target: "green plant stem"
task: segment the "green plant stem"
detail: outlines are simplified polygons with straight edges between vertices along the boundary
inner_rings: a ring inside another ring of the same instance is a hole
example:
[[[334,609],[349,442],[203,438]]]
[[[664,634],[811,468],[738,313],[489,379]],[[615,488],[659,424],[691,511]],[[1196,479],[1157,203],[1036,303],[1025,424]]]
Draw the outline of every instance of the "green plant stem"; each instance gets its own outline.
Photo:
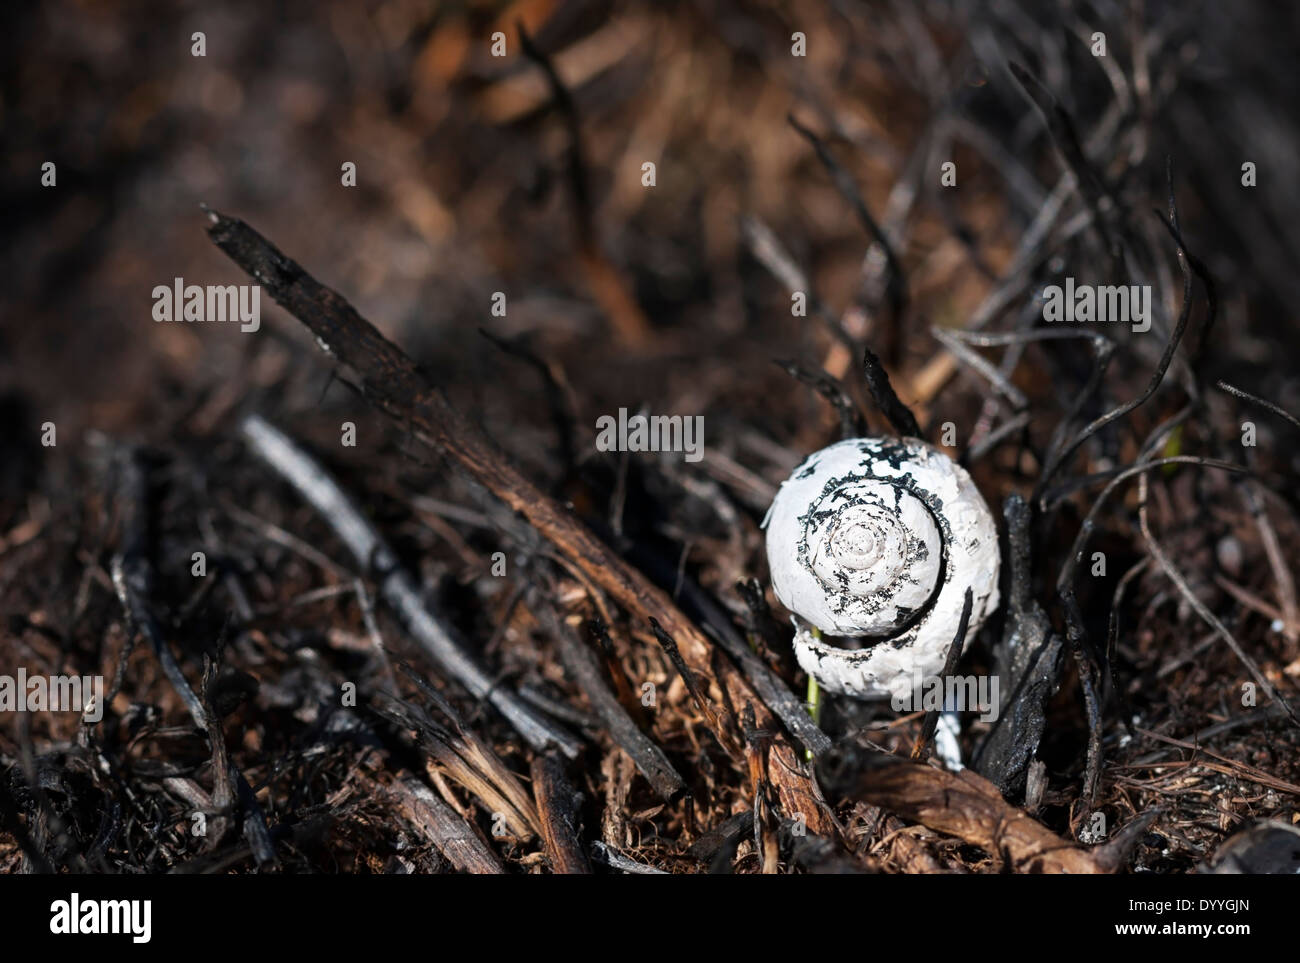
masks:
[[[806,707],[814,723],[820,727],[822,707],[821,689],[815,677],[809,673],[807,685]],[[811,762],[814,758],[813,751],[805,749],[805,759]],[[815,638],[821,640],[821,631],[814,626],[811,631]]]

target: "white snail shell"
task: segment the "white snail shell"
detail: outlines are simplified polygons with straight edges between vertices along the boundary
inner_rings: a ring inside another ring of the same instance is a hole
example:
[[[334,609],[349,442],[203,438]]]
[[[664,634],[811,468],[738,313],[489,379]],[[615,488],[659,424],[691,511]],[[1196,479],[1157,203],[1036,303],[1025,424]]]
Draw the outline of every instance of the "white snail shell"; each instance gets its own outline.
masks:
[[[994,519],[967,472],[936,448],[915,438],[858,438],[842,441],[809,456],[781,486],[764,522],[770,571],[776,596],[796,617],[795,651],[799,664],[827,690],[860,698],[907,697],[925,677],[939,676],[959,626],[967,588],[972,590],[972,610],[966,638],[970,640],[998,604],[999,545]],[[828,635],[880,640],[851,651],[815,637],[800,618]]]

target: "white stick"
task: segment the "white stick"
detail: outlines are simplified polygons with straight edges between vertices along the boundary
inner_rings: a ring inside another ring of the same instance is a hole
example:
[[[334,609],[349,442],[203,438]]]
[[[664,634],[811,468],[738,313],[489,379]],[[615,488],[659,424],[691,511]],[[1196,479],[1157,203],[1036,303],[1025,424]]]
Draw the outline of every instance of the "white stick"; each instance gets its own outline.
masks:
[[[395,611],[402,624],[444,672],[461,683],[476,698],[487,698],[534,748],[541,749],[553,744],[571,759],[577,755],[581,745],[569,734],[532,711],[507,690],[500,688],[427,609],[412,578],[401,568],[397,556],[322,466],[282,432],[255,413],[244,419],[240,430],[249,446],[264,462],[291,483],[322,516],[362,566],[378,580],[382,597]]]

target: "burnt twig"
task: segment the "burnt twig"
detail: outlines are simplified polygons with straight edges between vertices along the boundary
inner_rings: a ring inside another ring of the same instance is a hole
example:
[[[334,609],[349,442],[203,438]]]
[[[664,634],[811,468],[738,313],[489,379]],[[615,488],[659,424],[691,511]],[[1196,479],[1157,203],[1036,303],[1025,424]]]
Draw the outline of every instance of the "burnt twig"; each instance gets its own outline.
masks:
[[[815,390],[833,406],[840,418],[842,438],[848,439],[862,436],[865,432],[861,414],[852,400],[839,382],[825,371],[816,371],[808,369],[794,361],[778,360],[774,363],[792,377]]]
[[[206,731],[207,719],[201,701],[189,684],[169,648],[151,608],[153,569],[148,556],[149,530],[148,477],[142,454],[137,451],[125,454],[118,462],[120,503],[123,511],[123,535],[121,551],[113,557],[111,564],[113,585],[129,621],[128,635],[133,628],[141,633],[151,646],[167,678],[184,703],[198,728]]]
[[[573,737],[523,705],[512,693],[497,686],[493,680],[451,635],[442,622],[430,612],[412,578],[402,569],[395,553],[319,463],[263,418],[255,414],[245,418],[240,431],[253,452],[297,489],[330,525],[358,561],[369,568],[379,581],[380,592],[418,643],[431,656],[440,669],[462,684],[474,697],[489,700],[531,745],[540,749],[553,744],[572,757],[580,747]]]
[[[431,842],[458,871],[474,874],[503,874],[505,870],[498,858],[458,813],[440,799],[426,786],[412,776],[390,785],[388,792],[405,821]]]
[[[554,641],[566,673],[583,693],[611,738],[629,756],[660,798],[672,802],[685,791],[685,783],[659,747],[642,732],[608,686],[594,655],[586,645],[543,604],[537,604],[533,610]]]
[[[1203,620],[1223,639],[1259,685],[1273,701],[1279,704],[1289,719],[1300,726],[1300,717],[1272,684],[1256,662],[1241,646],[1234,636],[1197,596],[1185,578],[1172,562],[1152,533],[1149,525],[1147,499],[1147,477],[1144,473],[1140,478],[1139,517],[1140,529],[1149,551],[1157,563],[1174,584],[1182,596]]]
[[[1216,382],[1216,386],[1225,392],[1259,406],[1284,419],[1295,427],[1300,428],[1300,420],[1276,404],[1220,380]]]
[[[590,192],[589,179],[581,137],[581,126],[574,100],[549,57],[539,49],[521,23],[517,27],[524,54],[542,70],[565,125],[569,141],[567,171],[579,243],[578,259],[593,293],[609,315],[620,338],[630,345],[643,344],[651,335],[650,323],[613,265],[600,249]]]
[[[1101,179],[1089,164],[1081,146],[1071,116],[1044,85],[1018,63],[1010,60],[1008,67],[1044,120],[1050,136],[1070,170],[1074,173],[1082,196],[1092,216],[1107,252],[1115,266],[1120,266],[1122,254],[1106,226],[1104,215],[1107,209],[1113,210],[1116,206]]]
[[[879,359],[869,347],[864,349],[864,372],[868,387],[877,406],[897,432],[904,437],[921,438],[921,432],[914,415],[898,397]]]
[[[1007,794],[1021,785],[1046,726],[1044,705],[1059,684],[1061,637],[1053,631],[1050,619],[1033,596],[1033,572],[1030,538],[1032,507],[1017,493],[1007,497],[1003,509],[1007,532],[1008,585],[1006,622],[1003,637],[995,650],[996,668],[1005,690],[990,732],[975,756],[975,768]]]
[[[731,735],[731,727],[725,726],[717,709],[708,697],[683,657],[676,641],[670,633],[665,630],[655,618],[651,617],[649,621],[654,635],[679,674],[692,698],[710,724],[710,728],[716,733],[726,733],[727,737],[720,740],[720,744],[730,755],[740,756],[738,743]]]
[[[830,175],[837,189],[853,208],[863,227],[883,252],[890,271],[886,289],[890,302],[893,323],[898,326],[905,313],[908,299],[905,277],[901,264],[888,237],[872,215],[852,177],[836,160],[821,138],[802,124],[791,114],[787,118],[792,127],[812,145],[820,161]]]
[[[577,827],[579,821],[578,794],[568,781],[559,762],[549,755],[540,754],[532,759],[531,772],[543,843],[553,871],[558,874],[591,874],[591,866],[579,840]]]
[[[967,588],[957,631],[948,651],[940,678],[946,680],[955,670],[963,649],[968,628],[973,601],[972,589]],[[912,749],[911,758],[915,760],[921,760],[928,757],[930,744],[934,736],[940,715],[947,707],[942,707],[927,711],[920,733]]]
[[[1188,267],[1186,250],[1176,228],[1176,208],[1167,223],[1161,218],[1176,239],[1184,276],[1184,300],[1178,319],[1161,358],[1144,391],[1131,401],[1122,404],[1091,422],[1067,444],[1054,448],[1045,464],[1035,491],[1035,499],[1043,507],[1041,495],[1056,472],[1086,440],[1107,425],[1137,409],[1153,396],[1163,380],[1190,320],[1192,301],[1192,274]]]

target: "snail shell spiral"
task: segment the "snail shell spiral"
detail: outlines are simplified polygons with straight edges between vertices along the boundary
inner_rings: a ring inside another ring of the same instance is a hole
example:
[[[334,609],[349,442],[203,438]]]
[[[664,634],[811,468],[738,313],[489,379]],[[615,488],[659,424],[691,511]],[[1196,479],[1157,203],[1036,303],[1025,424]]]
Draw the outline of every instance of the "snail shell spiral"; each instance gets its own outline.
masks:
[[[966,589],[972,589],[972,610],[967,635],[969,640],[998,605],[999,546],[993,517],[967,472],[935,447],[914,438],[857,438],[843,441],[810,455],[781,486],[765,520],[768,559],[776,596],[797,617],[794,647],[799,664],[828,690],[861,698],[906,697],[924,677],[940,675],[960,622]],[[863,639],[867,647],[849,650],[813,636],[805,621],[827,635]]]

